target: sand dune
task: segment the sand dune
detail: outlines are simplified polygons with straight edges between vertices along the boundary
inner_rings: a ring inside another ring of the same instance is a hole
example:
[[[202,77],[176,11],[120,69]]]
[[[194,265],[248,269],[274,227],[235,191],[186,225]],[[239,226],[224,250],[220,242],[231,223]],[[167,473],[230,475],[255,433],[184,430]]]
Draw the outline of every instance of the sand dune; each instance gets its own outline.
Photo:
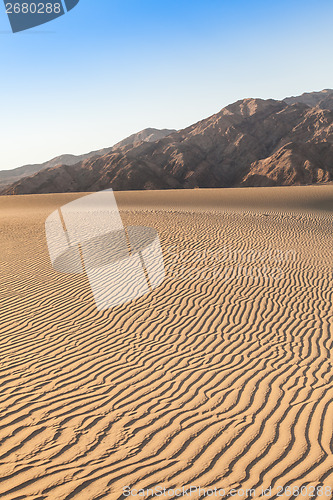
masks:
[[[253,498],[260,498],[262,489],[272,488],[272,498],[290,498],[289,489],[279,495],[281,487],[303,487],[303,498],[319,498],[321,485],[325,486],[323,498],[330,498],[333,485],[333,373],[332,369],[333,325],[332,256],[333,240],[333,186],[312,187],[115,193],[124,225],[144,225],[158,230],[164,255],[167,276],[163,284],[148,295],[108,311],[97,312],[86,276],[61,275],[50,267],[44,231],[44,220],[53,210],[83,194],[38,195],[0,198],[1,222],[1,322],[0,326],[1,350],[0,499],[124,499],[123,488],[146,489],[158,486],[172,489],[191,486],[224,489],[226,498],[235,488],[242,499],[241,490],[254,489]],[[192,498],[199,498],[199,492],[192,492]]]

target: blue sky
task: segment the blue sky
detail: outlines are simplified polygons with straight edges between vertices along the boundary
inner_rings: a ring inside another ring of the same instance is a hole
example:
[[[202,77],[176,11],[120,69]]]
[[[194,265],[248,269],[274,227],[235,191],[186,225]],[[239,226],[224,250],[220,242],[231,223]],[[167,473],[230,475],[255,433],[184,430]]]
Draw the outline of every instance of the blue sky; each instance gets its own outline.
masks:
[[[277,98],[333,87],[332,49],[333,45],[333,2],[329,0],[281,0],[277,1],[245,0],[80,0],[78,6],[64,16],[40,27],[12,35],[3,3],[0,4],[0,54],[1,146],[0,169],[11,169],[25,164],[42,162],[64,153],[78,154],[109,146],[129,135],[146,127],[167,128],[182,128],[214,113],[233,101],[247,97]]]

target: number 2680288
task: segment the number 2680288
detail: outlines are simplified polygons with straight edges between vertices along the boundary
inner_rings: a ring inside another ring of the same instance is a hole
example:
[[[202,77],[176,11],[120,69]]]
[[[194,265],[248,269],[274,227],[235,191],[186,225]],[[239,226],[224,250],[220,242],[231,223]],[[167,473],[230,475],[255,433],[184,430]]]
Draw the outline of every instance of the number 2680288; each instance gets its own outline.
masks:
[[[6,3],[6,10],[7,14],[59,14],[62,12],[61,3],[55,3],[53,4],[48,2],[46,3],[41,2],[35,3],[26,3],[19,4],[21,3]]]

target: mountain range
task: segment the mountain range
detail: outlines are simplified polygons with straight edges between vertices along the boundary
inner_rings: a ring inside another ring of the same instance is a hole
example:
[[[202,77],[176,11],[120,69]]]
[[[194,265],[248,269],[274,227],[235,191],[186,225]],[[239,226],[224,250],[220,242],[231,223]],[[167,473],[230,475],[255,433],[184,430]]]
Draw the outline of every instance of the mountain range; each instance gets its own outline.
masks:
[[[161,130],[150,128],[148,128],[140,132],[132,135],[114,145],[114,146],[80,155],[65,154],[54,158],[41,164],[37,164],[27,165],[10,170],[6,170],[0,171],[0,189],[6,186],[14,183],[21,179],[32,175],[43,170],[63,165],[73,165],[84,160],[105,155],[113,150],[121,148],[128,145],[136,145],[143,141],[152,142],[164,137],[175,131],[176,130]]]
[[[214,115],[182,130],[167,130],[147,129],[124,140],[112,147],[79,156],[63,155],[41,165],[30,165],[13,170],[0,172],[0,195],[19,194],[96,191],[111,188],[118,190],[164,189],[294,185],[325,183],[333,181],[333,90],[327,89],[320,92],[307,93],[282,100],[243,99],[227,106]]]

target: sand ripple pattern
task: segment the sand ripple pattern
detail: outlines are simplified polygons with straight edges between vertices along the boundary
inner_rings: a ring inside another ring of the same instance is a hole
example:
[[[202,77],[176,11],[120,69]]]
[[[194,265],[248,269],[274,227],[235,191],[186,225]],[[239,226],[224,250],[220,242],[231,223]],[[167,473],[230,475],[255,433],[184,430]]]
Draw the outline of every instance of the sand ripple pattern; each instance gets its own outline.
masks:
[[[121,212],[125,224],[154,227],[159,233],[168,276],[161,286],[146,296],[108,311],[97,312],[86,277],[60,274],[53,270],[48,258],[43,226],[48,208],[28,217],[2,216],[1,295],[1,346],[0,499],[124,499],[122,487],[149,488],[159,485],[171,488],[196,484],[208,488],[272,488],[272,498],[276,498],[277,485],[333,485],[333,378],[332,361],[333,333],[333,300],[332,281],[333,215],[328,213],[285,213],[281,212],[136,210]]]

